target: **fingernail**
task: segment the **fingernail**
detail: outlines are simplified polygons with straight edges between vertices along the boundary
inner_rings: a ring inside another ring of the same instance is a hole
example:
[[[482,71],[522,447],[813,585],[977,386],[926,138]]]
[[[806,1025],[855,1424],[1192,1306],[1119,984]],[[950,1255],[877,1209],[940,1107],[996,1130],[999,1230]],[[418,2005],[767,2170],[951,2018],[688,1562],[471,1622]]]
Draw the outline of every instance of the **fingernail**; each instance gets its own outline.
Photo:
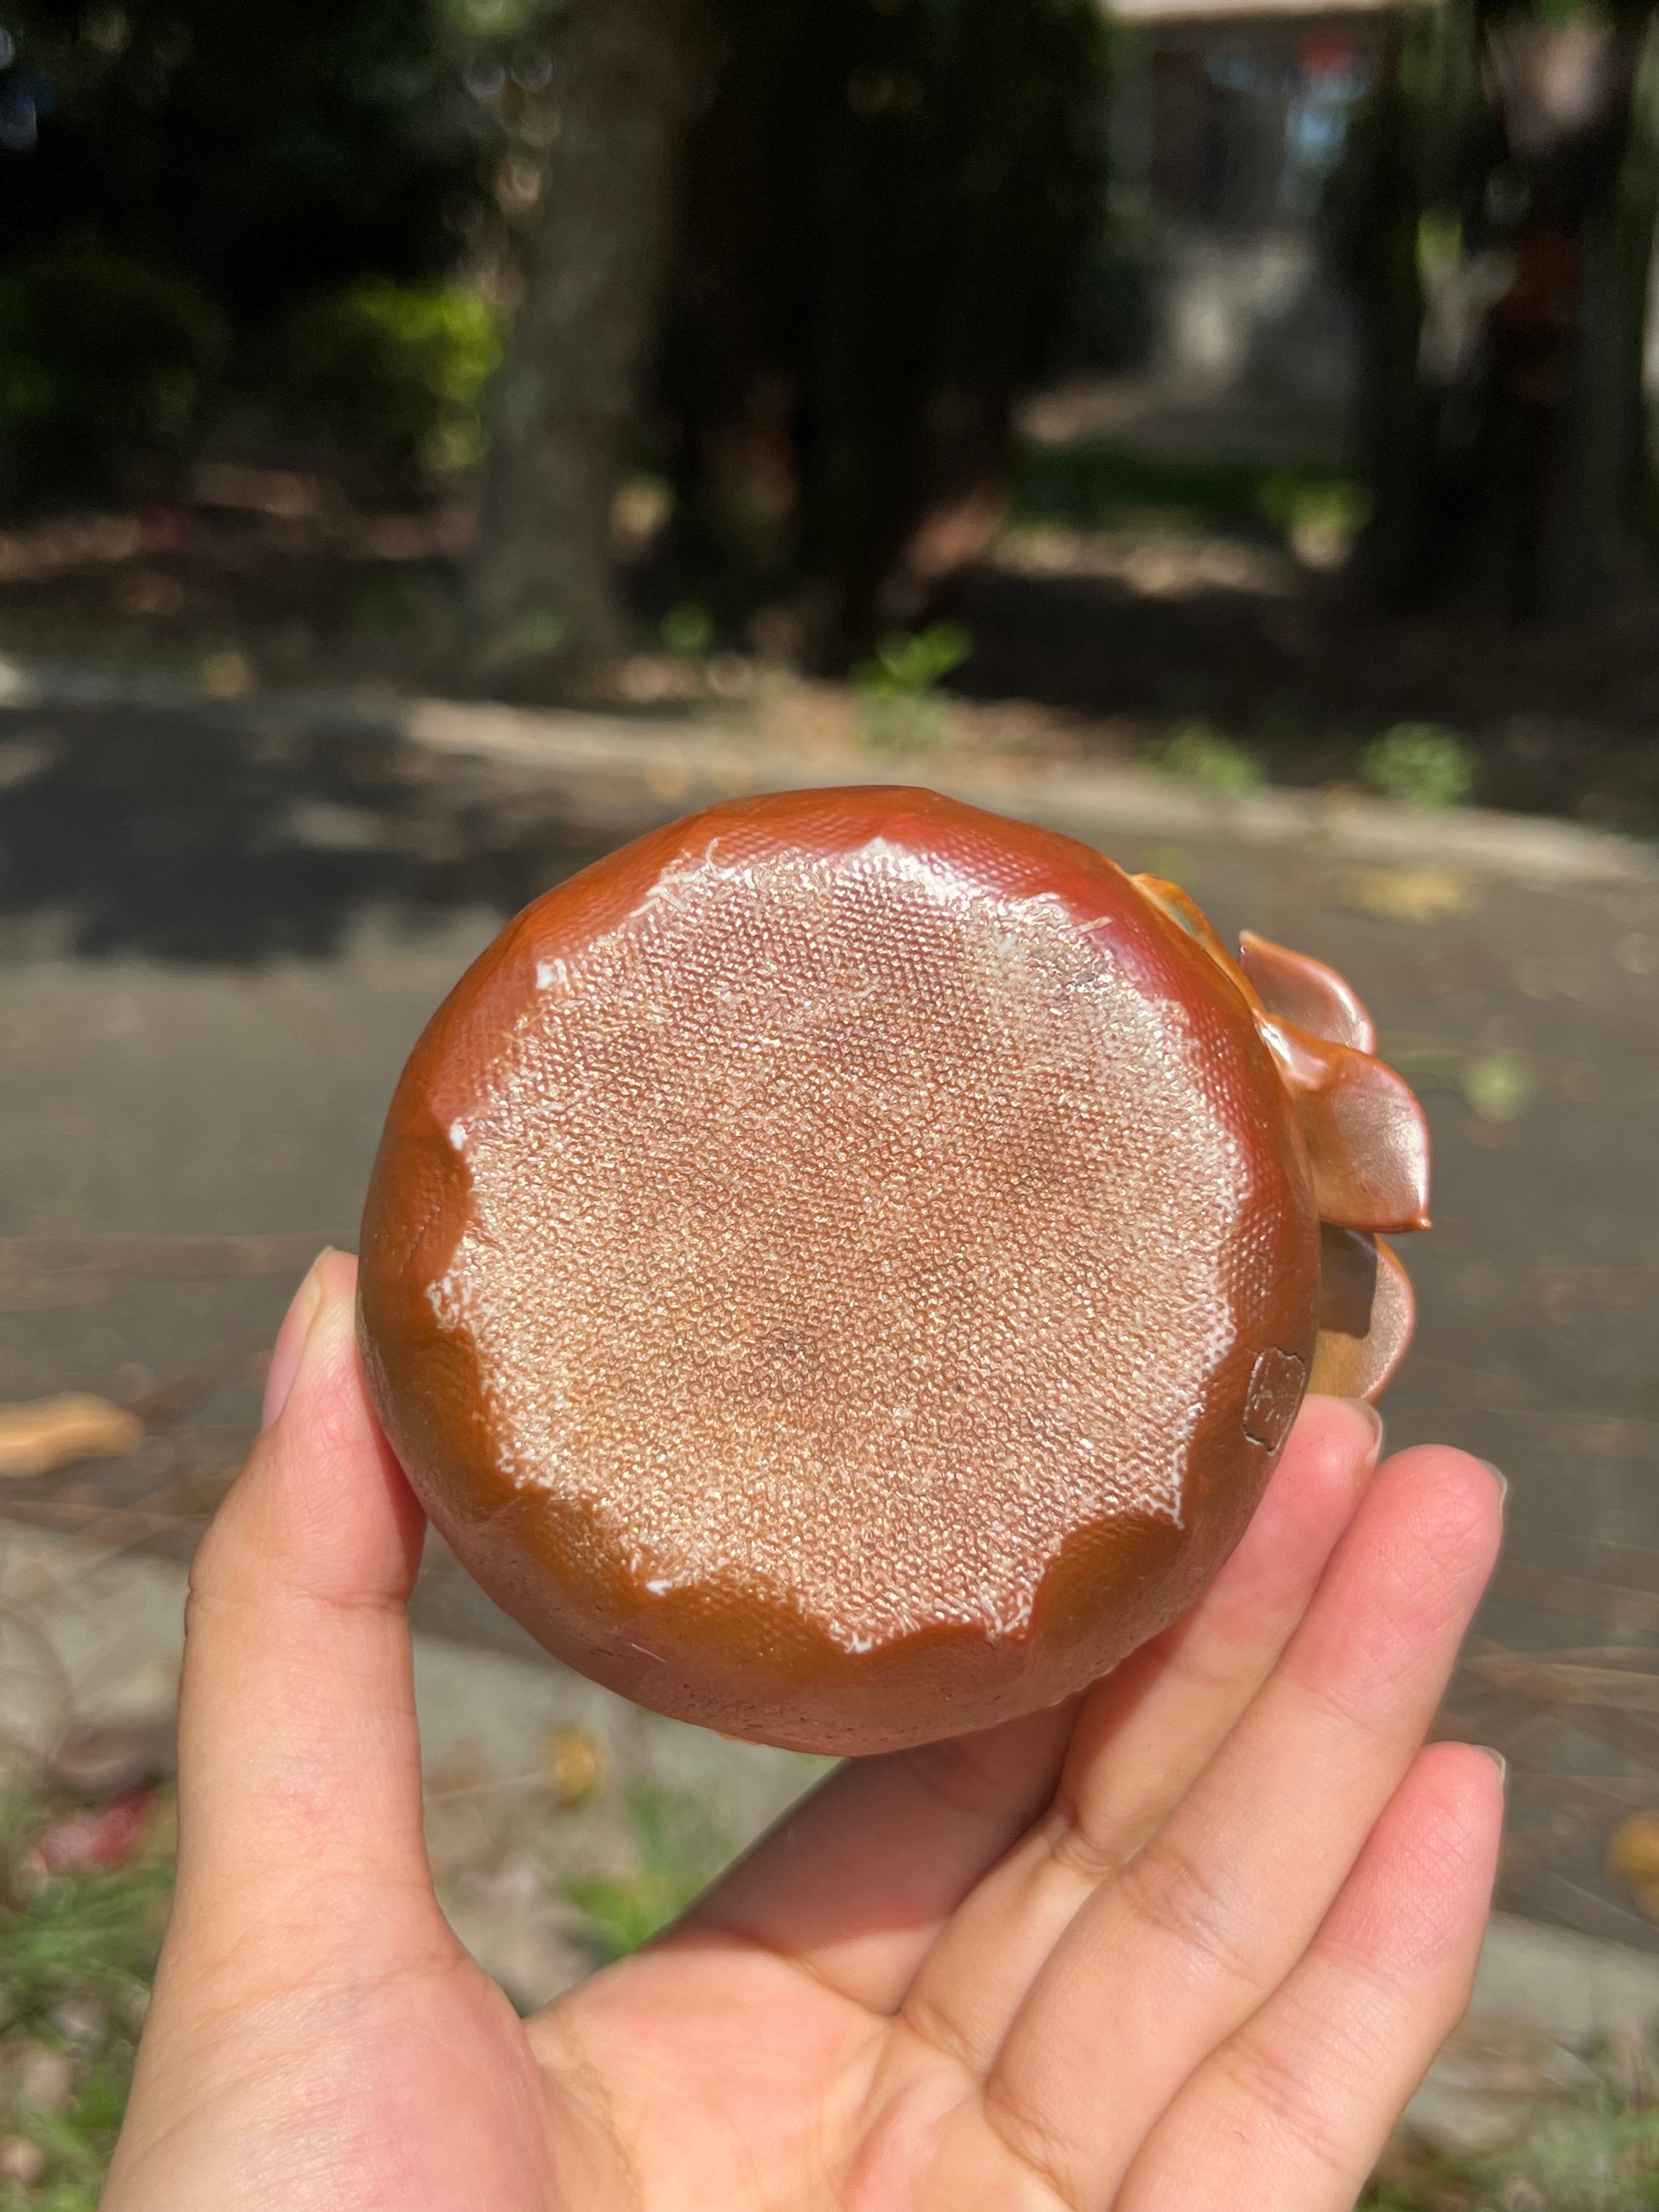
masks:
[[[1499,1751],[1489,1746],[1480,1745],[1475,1747],[1495,1765],[1498,1771],[1500,1779],[1506,1782],[1508,1767],[1507,1759]]]
[[[264,1393],[262,1427],[269,1428],[279,1417],[288,1400],[299,1370],[306,1340],[322,1299],[321,1268],[331,1254],[331,1248],[325,1248],[311,1267],[295,1292],[278,1334],[268,1368]]]
[[[1501,1469],[1493,1463],[1483,1460],[1480,1463],[1486,1468],[1498,1486],[1501,1502],[1506,1502],[1510,1486],[1509,1480]]]
[[[1375,1439],[1373,1458],[1380,1458],[1383,1451],[1386,1432],[1383,1419],[1376,1406],[1365,1399],[1351,1398],[1346,1401],[1356,1413],[1364,1418],[1372,1429]]]

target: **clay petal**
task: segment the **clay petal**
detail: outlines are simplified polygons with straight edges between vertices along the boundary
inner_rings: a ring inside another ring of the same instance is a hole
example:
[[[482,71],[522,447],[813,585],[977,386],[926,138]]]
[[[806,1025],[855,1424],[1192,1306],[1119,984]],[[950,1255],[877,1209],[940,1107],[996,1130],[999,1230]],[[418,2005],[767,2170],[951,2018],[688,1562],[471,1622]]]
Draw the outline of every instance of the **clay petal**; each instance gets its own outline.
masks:
[[[1249,1005],[1259,1005],[1256,991],[1202,910],[1184,890],[1164,878],[1140,873],[1130,878],[1144,896],[1205,949],[1237,988]]]
[[[1310,1156],[1316,1206],[1322,1219],[1356,1230],[1402,1231],[1428,1228],[1429,1136],[1422,1109],[1407,1082],[1379,1060],[1320,1038],[1287,1022],[1261,1015],[1257,1030],[1273,1053],[1293,1101]]]
[[[1321,1038],[1370,1054],[1376,1049],[1376,1031],[1367,1011],[1346,980],[1324,963],[1279,945],[1248,930],[1241,934],[1241,967],[1267,1011]]]
[[[1296,1104],[1313,1168],[1316,1200],[1322,1219],[1354,1230],[1403,1231],[1428,1227],[1429,1150],[1427,1128],[1419,1103],[1406,1082],[1380,1061],[1337,1048],[1343,1054],[1337,1081],[1329,1088],[1297,1097]]]
[[[1231,969],[1235,963],[1206,915],[1185,890],[1165,879],[1145,873],[1133,876],[1133,881],[1144,896],[1201,945],[1223,965]]]
[[[1361,1233],[1326,1224],[1322,1229],[1322,1266],[1319,1328],[1310,1386],[1314,1390],[1370,1400],[1378,1396],[1394,1375],[1412,1340],[1416,1304],[1409,1278],[1389,1244]]]

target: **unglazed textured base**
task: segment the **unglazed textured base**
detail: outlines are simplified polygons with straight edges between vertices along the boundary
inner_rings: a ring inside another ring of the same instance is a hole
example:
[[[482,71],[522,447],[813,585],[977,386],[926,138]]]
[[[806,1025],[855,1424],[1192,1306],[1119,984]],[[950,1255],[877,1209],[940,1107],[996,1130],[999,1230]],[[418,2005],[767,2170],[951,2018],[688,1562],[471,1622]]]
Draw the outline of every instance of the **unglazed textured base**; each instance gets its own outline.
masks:
[[[558,1655],[659,1711],[804,1749],[867,1752],[979,1726],[1067,1695],[1176,1614],[1215,1571],[1252,1511],[1313,1366],[1320,1324],[1322,1175],[1306,1103],[1348,1077],[1295,1084],[1337,1054],[1369,1071],[1363,1010],[1279,1036],[1261,981],[1232,966],[1169,887],[1137,884],[1089,849],[919,792],[797,793],[718,808],[625,849],[527,908],[461,982],[419,1045],[394,1101],[363,1226],[362,1338],[380,1414],[428,1510],[483,1586]],[[1371,1239],[1354,1231],[1340,1340],[1362,1386],[1378,1359],[1364,1285]],[[1328,971],[1263,946],[1255,964],[1284,994],[1330,1000]]]

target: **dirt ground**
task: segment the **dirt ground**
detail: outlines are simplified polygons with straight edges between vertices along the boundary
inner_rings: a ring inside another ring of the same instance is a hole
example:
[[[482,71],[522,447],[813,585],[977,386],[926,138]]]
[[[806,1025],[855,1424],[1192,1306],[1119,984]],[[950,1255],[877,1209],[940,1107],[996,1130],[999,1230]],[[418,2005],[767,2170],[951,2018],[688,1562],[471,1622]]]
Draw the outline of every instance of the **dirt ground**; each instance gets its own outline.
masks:
[[[1382,618],[1366,608],[1352,568],[1352,487],[1337,462],[1267,456],[1211,462],[1176,451],[1110,441],[1123,424],[1072,410],[1030,450],[1006,527],[985,558],[947,582],[913,620],[959,622],[972,650],[948,683],[969,724],[1035,755],[1075,758],[1155,757],[1194,727],[1243,750],[1249,771],[1297,787],[1361,782],[1367,745],[1399,724],[1432,723],[1469,748],[1476,804],[1553,814],[1645,836],[1659,830],[1659,578],[1633,561],[1594,619],[1522,630],[1472,608],[1456,618]],[[221,698],[260,688],[374,684],[404,691],[475,690],[457,674],[458,581],[472,524],[463,503],[414,514],[362,514],[321,479],[221,463],[200,470],[188,500],[146,513],[60,515],[0,531],[0,652],[174,671]],[[641,652],[586,696],[615,708],[729,712],[794,688],[793,712],[857,718],[857,695],[821,685],[805,695],[779,652],[791,625],[775,609],[729,636],[713,632],[676,654],[657,643],[664,598],[645,561],[640,571]]]

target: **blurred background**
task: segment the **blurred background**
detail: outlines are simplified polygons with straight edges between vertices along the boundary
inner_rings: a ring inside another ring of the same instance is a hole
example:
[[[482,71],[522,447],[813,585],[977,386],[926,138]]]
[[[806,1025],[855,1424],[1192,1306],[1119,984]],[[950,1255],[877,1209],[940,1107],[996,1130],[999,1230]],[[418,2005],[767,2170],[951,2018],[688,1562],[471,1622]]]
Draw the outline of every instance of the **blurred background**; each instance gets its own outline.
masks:
[[[1420,1335],[1387,1407],[1395,1443],[1447,1437],[1510,1476],[1510,1548],[1443,1719],[1510,1756],[1512,1817],[1483,2010],[1417,2106],[1371,2201],[1409,2212],[1650,2206],[1659,2193],[1659,497],[1656,497],[1659,50],[1645,5],[1048,0],[191,0],[40,3],[0,12],[0,2208],[88,2209],[120,2105],[167,1875],[181,1569],[252,1433],[265,1351],[292,1285],[322,1241],[349,1245],[389,1091],[425,1017],[508,913],[626,836],[721,794],[814,782],[917,781],[1068,830],[1352,975],[1434,1127],[1437,1226],[1411,1247]],[[455,1924],[526,2006],[648,1933],[816,1771],[641,1716],[543,1662],[433,1547],[416,1602],[434,1858]]]

